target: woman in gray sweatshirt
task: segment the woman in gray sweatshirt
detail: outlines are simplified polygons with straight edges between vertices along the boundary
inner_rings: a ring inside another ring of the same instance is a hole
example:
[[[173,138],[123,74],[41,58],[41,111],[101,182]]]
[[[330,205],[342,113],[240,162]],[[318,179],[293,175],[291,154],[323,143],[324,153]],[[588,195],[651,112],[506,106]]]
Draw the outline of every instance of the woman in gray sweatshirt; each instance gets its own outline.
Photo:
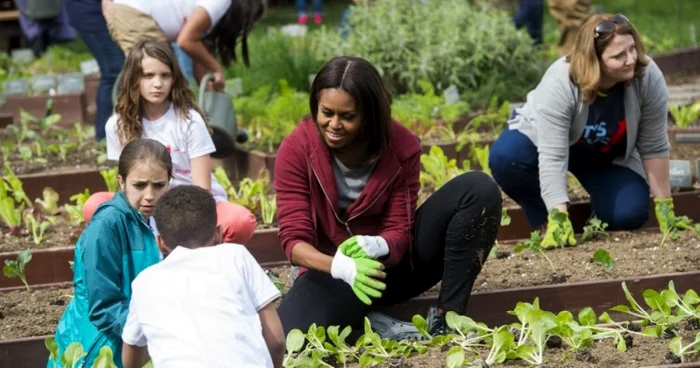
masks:
[[[489,165],[493,175],[506,194],[518,203],[525,211],[532,228],[548,224],[542,247],[576,245],[568,213],[567,170],[574,175],[590,195],[593,209],[597,217],[608,224],[610,230],[634,229],[642,226],[648,219],[650,191],[656,204],[656,216],[662,227],[666,224],[660,210],[662,202],[673,210],[669,178],[669,142],[667,132],[668,91],[661,70],[644,52],[641,37],[632,23],[624,15],[599,14],[591,17],[581,28],[571,52],[551,65],[536,88],[528,93],[525,105],[514,111],[507,128],[491,146]],[[565,220],[560,223],[553,220],[552,209],[564,212]],[[555,230],[562,228],[564,236],[554,238]]]

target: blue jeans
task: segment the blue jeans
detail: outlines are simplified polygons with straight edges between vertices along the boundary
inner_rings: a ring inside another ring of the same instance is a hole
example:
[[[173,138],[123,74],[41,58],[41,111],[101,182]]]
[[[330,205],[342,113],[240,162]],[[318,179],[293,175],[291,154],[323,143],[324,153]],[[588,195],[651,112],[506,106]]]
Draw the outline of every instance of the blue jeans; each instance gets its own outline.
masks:
[[[518,12],[511,18],[516,28],[526,27],[528,33],[535,42],[535,44],[541,44],[543,41],[543,28],[544,6],[544,0],[519,0]]]
[[[609,225],[608,230],[630,230],[639,228],[647,221],[649,213],[649,187],[644,178],[630,169],[607,162],[592,163],[579,158],[569,159],[568,169],[579,181],[590,196],[593,210],[598,218]],[[516,130],[505,130],[492,145],[490,149],[489,166],[496,181],[507,195],[522,207],[532,228],[537,228],[545,223],[548,213],[540,192],[537,147],[522,133]]]
[[[125,57],[124,53],[113,40],[106,27],[103,31],[86,31],[78,30],[79,35],[90,51],[97,62],[100,70],[100,81],[97,93],[95,127],[95,135],[96,139],[101,140],[105,138],[105,124],[113,112],[112,95],[113,87],[124,63]]]
[[[187,80],[189,84],[198,83],[200,81],[195,81],[193,73],[193,62],[189,55],[180,48],[176,42],[172,42],[171,46],[174,52],[177,57],[178,63],[181,70]]]
[[[296,6],[296,7],[298,14],[306,14],[307,6],[307,0],[295,0]],[[312,12],[315,13],[321,13],[322,11],[323,0],[312,0]]]

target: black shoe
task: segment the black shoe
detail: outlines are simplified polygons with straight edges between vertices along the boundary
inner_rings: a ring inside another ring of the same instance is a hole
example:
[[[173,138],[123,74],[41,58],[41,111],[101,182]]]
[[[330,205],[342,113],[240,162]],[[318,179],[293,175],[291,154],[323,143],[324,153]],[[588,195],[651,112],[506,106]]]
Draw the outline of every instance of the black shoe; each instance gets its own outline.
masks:
[[[428,333],[432,336],[436,336],[443,335],[452,334],[455,332],[450,328],[448,326],[445,317],[445,313],[440,314],[439,310],[435,305],[429,308],[427,316],[426,321],[428,325]]]

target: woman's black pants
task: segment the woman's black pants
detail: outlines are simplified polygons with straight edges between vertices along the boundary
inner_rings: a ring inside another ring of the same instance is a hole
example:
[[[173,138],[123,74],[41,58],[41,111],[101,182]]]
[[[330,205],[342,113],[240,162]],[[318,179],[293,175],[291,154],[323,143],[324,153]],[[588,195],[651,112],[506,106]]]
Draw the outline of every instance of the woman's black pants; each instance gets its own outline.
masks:
[[[496,239],[500,226],[502,199],[499,188],[492,178],[482,172],[475,171],[462,174],[447,182],[432,195],[417,209],[413,232],[413,268],[408,252],[397,266],[386,269],[387,275],[385,282],[387,287],[380,299],[373,299],[372,307],[365,305],[357,298],[348,284],[326,273],[310,270],[300,276],[285,296],[278,310],[286,335],[293,329],[300,329],[305,333],[313,322],[318,326],[352,326],[353,332],[361,333],[365,314],[373,307],[392,305],[418,296],[442,281],[438,302],[438,308],[464,314],[475,281]]]

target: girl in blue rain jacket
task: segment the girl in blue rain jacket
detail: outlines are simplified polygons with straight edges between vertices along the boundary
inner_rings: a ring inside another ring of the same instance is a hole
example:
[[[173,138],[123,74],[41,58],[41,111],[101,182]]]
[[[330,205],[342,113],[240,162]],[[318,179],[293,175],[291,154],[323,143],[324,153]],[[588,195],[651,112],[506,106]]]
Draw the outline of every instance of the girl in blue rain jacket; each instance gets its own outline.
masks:
[[[59,322],[56,331],[55,338],[59,351],[56,361],[49,359],[47,367],[61,366],[60,358],[69,344],[76,342],[81,343],[87,355],[81,362],[81,367],[91,367],[101,348],[105,346],[112,348],[115,364],[121,368],[121,333],[126,320],[131,292],[131,283],[141,271],[159,261],[160,256],[150,222],[158,198],[167,190],[171,174],[171,159],[166,147],[156,141],[148,139],[137,139],[126,145],[120,157],[118,179],[121,190],[109,201],[100,206],[76,243],[74,263],[74,296]]]

